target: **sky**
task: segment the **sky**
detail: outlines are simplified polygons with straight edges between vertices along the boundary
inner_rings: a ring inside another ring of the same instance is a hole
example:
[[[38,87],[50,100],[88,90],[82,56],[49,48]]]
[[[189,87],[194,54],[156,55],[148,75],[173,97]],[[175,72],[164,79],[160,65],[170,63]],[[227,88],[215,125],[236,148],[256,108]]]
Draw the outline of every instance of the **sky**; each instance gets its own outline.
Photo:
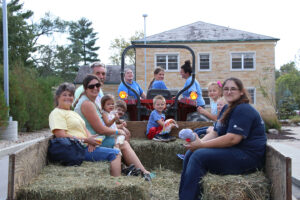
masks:
[[[112,52],[109,48],[112,41],[116,38],[122,37],[127,39],[137,31],[144,31],[144,21],[143,14],[147,14],[146,23],[146,35],[148,36],[189,24],[199,21],[264,35],[280,39],[277,43],[275,49],[275,65],[278,70],[282,65],[295,60],[295,56],[300,54],[300,34],[299,17],[300,0],[204,0],[154,0],[150,1],[140,0],[86,0],[82,1],[78,0],[19,0],[24,3],[24,8],[34,11],[33,21],[37,21],[47,12],[64,20],[71,21],[77,21],[84,16],[93,23],[92,27],[98,32],[98,37],[97,46],[101,46],[98,53],[101,61],[106,64],[111,64],[109,57]],[[298,63],[298,70],[300,68]]]

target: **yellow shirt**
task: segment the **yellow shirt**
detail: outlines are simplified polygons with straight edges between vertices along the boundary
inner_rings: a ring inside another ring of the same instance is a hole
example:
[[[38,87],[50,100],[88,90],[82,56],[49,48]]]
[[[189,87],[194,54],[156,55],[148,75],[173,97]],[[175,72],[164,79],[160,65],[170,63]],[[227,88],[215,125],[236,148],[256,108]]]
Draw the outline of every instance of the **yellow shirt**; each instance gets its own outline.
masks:
[[[58,108],[56,108],[50,113],[49,118],[49,125],[52,132],[52,134],[55,129],[59,129],[66,130],[66,133],[76,137],[84,138],[88,137],[87,136],[85,129],[85,124],[84,120],[80,117],[80,115],[75,112],[71,110],[66,110]]]

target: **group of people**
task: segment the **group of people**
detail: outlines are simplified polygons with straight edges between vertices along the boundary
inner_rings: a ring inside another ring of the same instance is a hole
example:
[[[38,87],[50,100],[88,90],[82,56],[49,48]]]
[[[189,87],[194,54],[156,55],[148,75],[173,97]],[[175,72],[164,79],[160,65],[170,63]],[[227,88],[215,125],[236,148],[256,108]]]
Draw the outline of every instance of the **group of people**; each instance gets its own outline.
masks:
[[[185,147],[187,151],[184,157],[179,192],[179,199],[184,200],[201,199],[201,179],[208,172],[219,174],[240,174],[252,172],[263,167],[266,142],[264,122],[258,112],[249,104],[249,98],[241,80],[237,78],[229,78],[222,82],[212,82],[208,86],[211,108],[209,113],[205,108],[205,103],[202,96],[202,91],[199,83],[196,79],[193,85],[182,95],[188,97],[192,91],[197,93],[197,111],[215,122],[213,126],[194,130],[195,140],[186,142]],[[56,92],[56,107],[51,113],[49,119],[50,128],[56,137],[67,137],[81,139],[86,145],[85,160],[90,161],[111,161],[111,176],[121,176],[121,154],[127,165],[132,165],[141,170],[143,176],[150,179],[150,172],[146,170],[128,142],[131,133],[126,129],[126,122],[122,122],[119,118],[126,112],[126,104],[114,100],[114,96],[101,94],[101,87],[105,79],[105,67],[98,63],[91,66],[95,75],[88,75],[83,82],[83,88],[74,104],[74,111],[70,110],[74,101],[74,86],[67,83],[60,85]],[[149,119],[146,135],[149,140],[157,137],[165,120],[163,113],[165,107],[165,99],[161,96],[155,96],[154,101],[154,108]],[[154,78],[148,89],[168,89],[164,83],[164,69],[157,67],[154,72]],[[142,98],[146,97],[145,93],[135,81],[132,70],[126,68],[124,79]],[[190,85],[192,70],[190,62],[186,61],[181,67],[180,75],[186,80],[185,85]],[[126,91],[129,96],[137,97],[121,83],[117,92]],[[94,135],[104,136],[102,142],[99,147]],[[122,136],[125,140],[117,140]]]

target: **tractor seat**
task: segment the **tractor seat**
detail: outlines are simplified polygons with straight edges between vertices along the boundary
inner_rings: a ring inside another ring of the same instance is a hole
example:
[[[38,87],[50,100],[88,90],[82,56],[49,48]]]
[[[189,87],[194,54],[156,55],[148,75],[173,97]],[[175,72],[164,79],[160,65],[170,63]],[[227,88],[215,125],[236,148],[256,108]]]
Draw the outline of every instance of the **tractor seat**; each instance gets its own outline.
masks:
[[[172,96],[170,91],[169,90],[155,89],[152,89],[148,90],[146,98],[148,99],[152,99],[157,95],[161,95],[167,100],[173,99],[172,98]]]

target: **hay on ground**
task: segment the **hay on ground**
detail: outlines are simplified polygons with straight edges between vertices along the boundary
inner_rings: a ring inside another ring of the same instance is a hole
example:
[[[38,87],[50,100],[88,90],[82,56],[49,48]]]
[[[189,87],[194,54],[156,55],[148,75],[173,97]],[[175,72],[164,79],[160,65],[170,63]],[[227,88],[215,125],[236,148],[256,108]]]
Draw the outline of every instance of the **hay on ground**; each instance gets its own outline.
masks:
[[[211,174],[209,173],[203,177],[202,181],[203,193],[203,197],[202,195],[203,200],[266,200],[270,199],[270,182],[262,171],[257,171],[257,172],[245,175],[223,175],[225,176]]]

